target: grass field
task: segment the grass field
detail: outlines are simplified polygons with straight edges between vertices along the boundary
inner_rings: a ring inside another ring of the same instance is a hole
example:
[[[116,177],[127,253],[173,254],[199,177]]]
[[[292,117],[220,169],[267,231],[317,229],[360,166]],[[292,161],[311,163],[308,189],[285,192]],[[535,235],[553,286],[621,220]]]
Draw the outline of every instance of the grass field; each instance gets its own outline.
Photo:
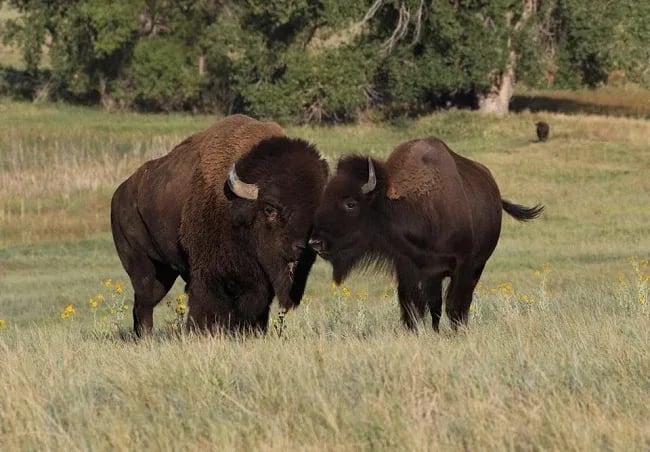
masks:
[[[165,153],[185,136],[201,129],[215,119],[205,116],[105,113],[94,109],[0,102],[0,450],[130,450],[138,448],[169,450],[594,450],[650,450],[650,211],[650,121],[639,119],[523,111],[500,119],[463,111],[448,111],[403,124],[326,127],[288,127],[288,133],[314,141],[331,162],[347,151],[384,157],[396,143],[412,138],[438,134],[456,151],[482,162],[492,170],[505,198],[524,204],[544,203],[547,211],[540,220],[523,225],[505,218],[501,239],[476,292],[469,329],[453,334],[445,321],[441,334],[433,334],[424,324],[418,336],[402,331],[391,276],[373,273],[356,275],[341,288],[331,287],[329,266],[319,260],[314,268],[302,306],[279,324],[276,317],[267,337],[244,340],[171,334],[179,317],[180,283],[156,310],[156,337],[135,343],[130,336],[131,289],[115,253],[109,231],[109,200],[115,186],[145,160]],[[552,125],[548,143],[534,143],[534,122],[541,119]]]

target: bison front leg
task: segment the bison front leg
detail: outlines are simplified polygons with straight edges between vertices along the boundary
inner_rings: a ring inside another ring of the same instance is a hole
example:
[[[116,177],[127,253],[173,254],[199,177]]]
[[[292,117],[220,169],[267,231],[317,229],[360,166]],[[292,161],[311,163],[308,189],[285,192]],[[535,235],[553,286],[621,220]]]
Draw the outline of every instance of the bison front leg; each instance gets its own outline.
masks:
[[[217,309],[220,304],[216,291],[210,288],[201,277],[193,276],[189,285],[188,301],[189,309],[186,326],[188,330],[197,332],[202,331],[206,332],[210,330],[218,314]]]
[[[270,285],[264,286],[253,288],[255,289],[242,294],[237,301],[237,306],[241,323],[240,328],[243,333],[265,334],[268,328],[268,322],[271,304],[275,295]]]
[[[424,317],[426,302],[423,295],[422,285],[420,281],[416,278],[414,274],[403,274],[398,274],[398,295],[401,311],[402,320],[404,324],[409,330],[417,330],[417,322]]]

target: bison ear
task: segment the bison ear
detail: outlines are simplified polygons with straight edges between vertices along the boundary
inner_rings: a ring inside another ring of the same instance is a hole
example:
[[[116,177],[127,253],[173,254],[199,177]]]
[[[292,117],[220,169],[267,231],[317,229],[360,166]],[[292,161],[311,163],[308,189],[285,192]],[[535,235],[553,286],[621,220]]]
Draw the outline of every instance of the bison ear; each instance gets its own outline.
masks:
[[[256,202],[254,201],[241,198],[232,191],[227,181],[224,185],[224,195],[230,202],[230,208],[233,225],[238,227],[243,226],[249,226],[254,222],[255,214]]]

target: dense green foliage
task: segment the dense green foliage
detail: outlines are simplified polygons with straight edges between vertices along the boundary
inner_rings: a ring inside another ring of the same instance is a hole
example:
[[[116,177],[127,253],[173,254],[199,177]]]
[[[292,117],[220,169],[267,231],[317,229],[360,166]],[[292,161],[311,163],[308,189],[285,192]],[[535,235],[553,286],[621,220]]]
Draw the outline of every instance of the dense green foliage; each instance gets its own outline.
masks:
[[[245,111],[262,117],[299,121],[346,121],[371,108],[389,116],[406,112],[415,113],[446,104],[475,105],[477,97],[493,91],[509,67],[514,69],[517,78],[531,86],[560,87],[594,86],[607,82],[612,73],[619,79],[650,86],[650,3],[627,0],[612,3],[604,0],[481,0],[453,1],[395,0],[199,0],[158,1],[150,0],[4,0],[21,13],[20,18],[7,21],[3,31],[5,41],[21,48],[28,75],[36,74],[45,50],[51,63],[51,73],[46,82],[49,97],[151,110]],[[12,92],[11,82],[0,82],[0,93]]]

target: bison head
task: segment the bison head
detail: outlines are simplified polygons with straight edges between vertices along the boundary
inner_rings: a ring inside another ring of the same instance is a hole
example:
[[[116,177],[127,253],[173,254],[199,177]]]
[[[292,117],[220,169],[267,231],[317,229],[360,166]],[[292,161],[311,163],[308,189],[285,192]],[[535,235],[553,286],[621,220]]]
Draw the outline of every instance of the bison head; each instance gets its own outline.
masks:
[[[345,158],[339,161],[336,174],[327,184],[319,207],[316,212],[313,231],[309,244],[322,257],[332,263],[334,280],[339,283],[347,276],[354,266],[365,258],[372,259],[379,256],[378,244],[381,235],[386,185],[383,167],[371,159],[356,156]]]
[[[224,188],[226,196],[231,202],[233,225],[238,235],[238,240],[246,241],[242,247],[253,254],[267,274],[282,307],[287,309],[299,304],[309,271],[315,259],[315,254],[307,245],[314,215],[328,176],[327,165],[315,148],[303,140],[282,137],[264,140],[232,166]]]

